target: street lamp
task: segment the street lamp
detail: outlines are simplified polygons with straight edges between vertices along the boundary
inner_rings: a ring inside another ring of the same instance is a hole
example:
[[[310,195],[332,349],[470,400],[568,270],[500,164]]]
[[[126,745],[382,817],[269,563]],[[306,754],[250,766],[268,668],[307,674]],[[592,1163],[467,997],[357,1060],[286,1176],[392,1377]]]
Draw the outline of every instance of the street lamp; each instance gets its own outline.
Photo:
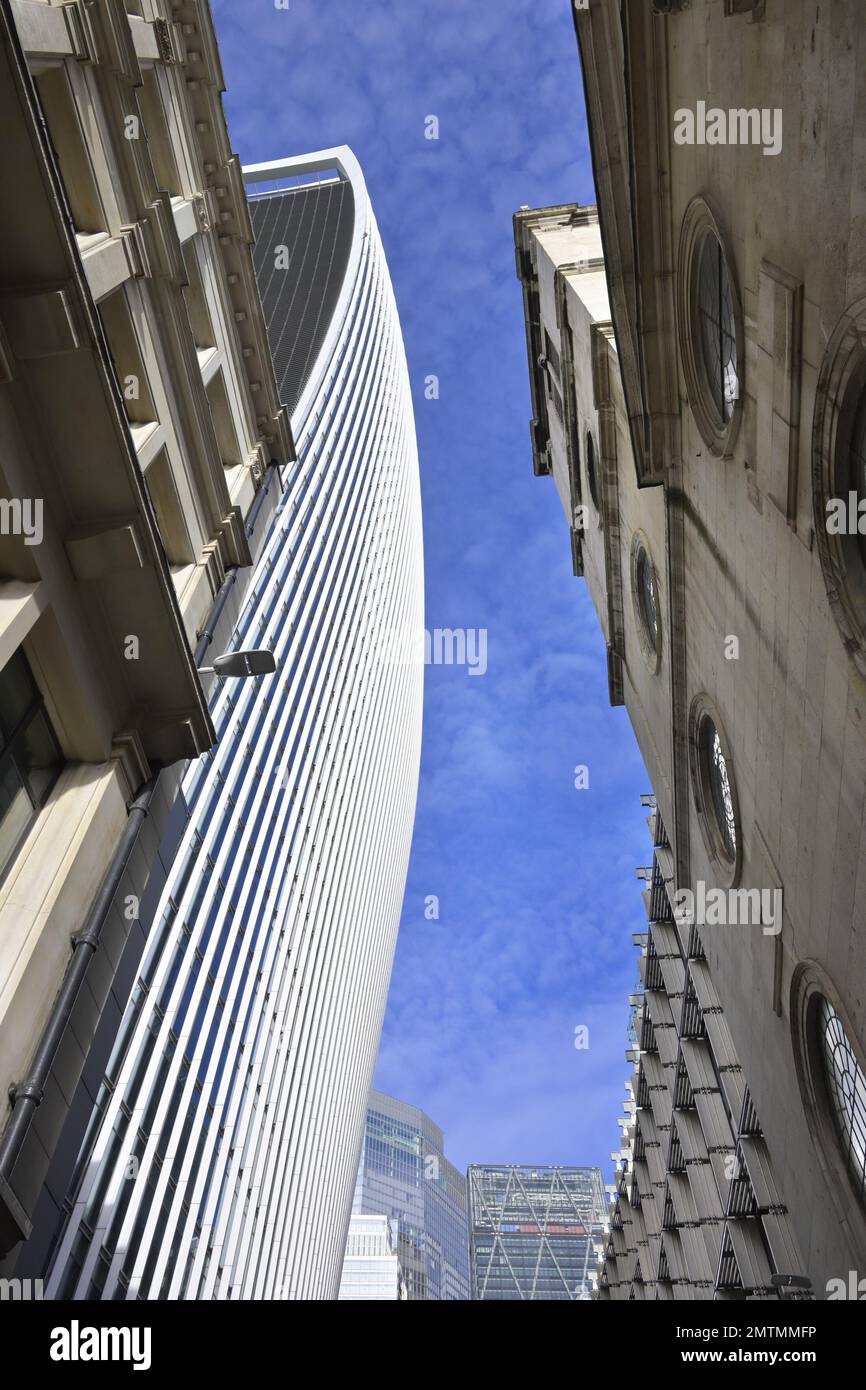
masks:
[[[214,659],[213,665],[198,668],[200,674],[216,674],[220,676],[244,678],[275,673],[277,667],[274,653],[268,648],[228,653]]]

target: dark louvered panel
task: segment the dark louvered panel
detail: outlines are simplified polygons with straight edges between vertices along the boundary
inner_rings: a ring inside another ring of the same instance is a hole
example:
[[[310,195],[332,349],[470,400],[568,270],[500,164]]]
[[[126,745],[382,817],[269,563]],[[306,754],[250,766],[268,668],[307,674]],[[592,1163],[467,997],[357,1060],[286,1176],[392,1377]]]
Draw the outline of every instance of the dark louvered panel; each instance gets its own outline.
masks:
[[[326,336],[340,294],[351,249],[354,221],[354,202],[351,184],[342,179],[251,198],[250,209],[255,238],[253,257],[282,401],[292,414],[299,401]]]

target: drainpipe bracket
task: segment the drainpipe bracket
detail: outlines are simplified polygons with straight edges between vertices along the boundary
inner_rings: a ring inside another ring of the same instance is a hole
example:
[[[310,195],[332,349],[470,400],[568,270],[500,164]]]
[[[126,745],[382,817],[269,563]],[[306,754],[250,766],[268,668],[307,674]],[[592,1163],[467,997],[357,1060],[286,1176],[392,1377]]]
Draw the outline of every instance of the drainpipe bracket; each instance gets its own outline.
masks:
[[[99,942],[98,936],[92,937],[86,929],[72,934],[70,940],[73,951],[83,946],[89,947],[95,955]]]
[[[135,812],[139,813],[143,819],[148,817],[150,813],[151,798],[147,789],[146,789],[130,800],[126,802],[126,810],[128,816]]]
[[[8,1094],[12,1107],[24,1100],[32,1100],[35,1106],[40,1105],[44,1097],[44,1091],[42,1087],[32,1082],[24,1082],[19,1084],[12,1084],[9,1088]]]

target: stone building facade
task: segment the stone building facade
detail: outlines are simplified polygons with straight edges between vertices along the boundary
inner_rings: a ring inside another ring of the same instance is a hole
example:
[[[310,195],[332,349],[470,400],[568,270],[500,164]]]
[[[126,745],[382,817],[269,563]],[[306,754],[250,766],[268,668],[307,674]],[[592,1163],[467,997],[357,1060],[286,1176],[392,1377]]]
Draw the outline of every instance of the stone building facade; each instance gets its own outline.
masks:
[[[177,792],[183,767],[214,742],[202,659],[223,649],[241,605],[248,572],[279,501],[281,467],[295,456],[287,412],[280,404],[251,257],[252,232],[239,164],[231,150],[221,104],[223,84],[211,16],[205,0],[70,0],[3,0],[0,32],[4,213],[0,235],[0,719],[3,737],[0,821],[0,1091],[12,1090],[11,1110],[0,1116],[0,1258],[27,1237],[52,1164],[68,1176],[80,1136],[69,1122],[74,1096],[97,1082],[144,943],[148,915],[185,817]],[[84,951],[93,957],[59,1033],[57,1006]],[[92,1107],[92,1095],[78,1105],[79,1121]]]
[[[866,905],[865,573],[856,526],[841,535],[828,521],[844,502],[852,512],[864,491],[864,225],[857,155],[863,122],[863,32],[854,3],[820,9],[698,0],[689,7],[597,0],[575,11],[599,212],[573,207],[518,213],[514,230],[527,319],[533,395],[534,471],[553,474],[569,515],[576,572],[585,574],[607,643],[611,699],[627,705],[670,843],[668,890],[695,894],[691,907],[721,890],[719,909],[697,923],[707,966],[773,1162],[774,1184],[789,1217],[794,1247],[769,1254],[769,1275],[801,1275],[821,1298],[831,1282],[866,1264],[866,947],[862,927]],[[758,1272],[739,1267],[742,1289],[763,1288]]]
[[[702,930],[675,910],[671,846],[653,794],[643,798],[653,850],[651,864],[639,870],[648,922],[647,931],[632,936],[640,951],[641,990],[633,998],[635,1036],[625,1056],[634,1066],[627,1081],[612,1205],[597,1287],[601,1299],[801,1299],[812,1297],[789,1212],[779,1190],[775,1167],[704,951]]]

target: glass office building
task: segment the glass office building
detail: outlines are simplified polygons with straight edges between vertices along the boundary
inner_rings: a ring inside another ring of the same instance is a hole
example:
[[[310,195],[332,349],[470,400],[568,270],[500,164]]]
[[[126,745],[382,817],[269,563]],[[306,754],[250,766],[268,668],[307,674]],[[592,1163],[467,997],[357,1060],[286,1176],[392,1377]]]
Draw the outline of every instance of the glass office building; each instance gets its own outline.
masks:
[[[339,1293],[339,1301],[405,1301],[408,1296],[397,1252],[397,1243],[389,1218],[382,1215],[353,1215],[350,1223]]]
[[[530,1301],[590,1299],[608,1217],[601,1169],[589,1167],[473,1165],[468,1170],[472,1297],[477,1300]]]
[[[409,1301],[468,1300],[469,1294],[468,1234],[465,1178],[444,1155],[444,1134],[422,1110],[373,1089],[370,1096],[353,1208],[354,1214],[387,1213],[397,1237],[397,1249],[407,1286]]]
[[[393,290],[361,171],[350,151],[343,149],[245,170],[255,237],[254,259],[282,401],[289,405],[299,460],[284,475],[282,498],[233,637],[233,648],[270,647],[278,660],[275,675],[221,683],[211,702],[218,743],[189,768],[182,785],[191,816],[166,884],[68,1198],[69,1218],[46,1291],[49,1296],[100,1299],[337,1298],[367,1101],[389,983],[411,840],[420,754],[423,664],[381,659],[382,630],[423,630],[423,562],[418,462],[408,374]]]

